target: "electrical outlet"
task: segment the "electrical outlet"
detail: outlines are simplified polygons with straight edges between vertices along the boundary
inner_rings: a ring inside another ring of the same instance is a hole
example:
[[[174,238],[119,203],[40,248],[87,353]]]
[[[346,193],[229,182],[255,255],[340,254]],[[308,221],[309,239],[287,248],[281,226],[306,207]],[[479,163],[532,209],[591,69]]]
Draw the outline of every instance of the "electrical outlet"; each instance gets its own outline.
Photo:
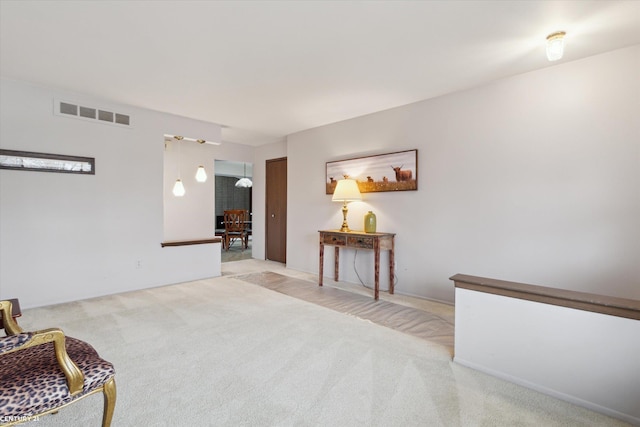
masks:
[[[136,267],[136,269],[141,269],[142,267],[142,262],[141,260],[137,260],[135,265]]]

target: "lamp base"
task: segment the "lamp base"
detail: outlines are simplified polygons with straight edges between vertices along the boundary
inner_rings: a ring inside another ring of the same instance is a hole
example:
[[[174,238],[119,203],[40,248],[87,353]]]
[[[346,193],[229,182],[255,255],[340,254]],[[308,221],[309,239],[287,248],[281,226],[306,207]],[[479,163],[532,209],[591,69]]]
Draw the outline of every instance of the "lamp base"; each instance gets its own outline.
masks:
[[[343,217],[343,221],[342,225],[340,229],[341,232],[349,232],[351,231],[348,226],[347,221],[347,214],[348,210],[346,200],[342,208]]]

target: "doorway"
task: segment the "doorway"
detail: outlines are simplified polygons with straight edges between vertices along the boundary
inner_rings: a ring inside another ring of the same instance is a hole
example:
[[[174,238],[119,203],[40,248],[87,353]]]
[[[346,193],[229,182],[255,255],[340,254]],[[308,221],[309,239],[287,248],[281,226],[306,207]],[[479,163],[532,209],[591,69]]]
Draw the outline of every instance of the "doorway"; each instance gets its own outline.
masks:
[[[238,240],[228,248],[222,248],[221,262],[235,261],[239,260],[252,258],[252,223],[251,219],[252,211],[252,187],[238,184],[238,180],[248,179],[250,183],[253,173],[253,164],[247,163],[223,160],[215,160],[214,168],[215,174],[215,234],[219,237],[223,237],[225,228],[223,219],[225,210],[240,209],[247,211],[248,215],[247,221],[247,228],[249,235],[246,249]]]
[[[265,237],[266,259],[283,263],[286,263],[286,240],[287,218],[287,158],[266,160],[266,185],[265,194],[266,202]]]

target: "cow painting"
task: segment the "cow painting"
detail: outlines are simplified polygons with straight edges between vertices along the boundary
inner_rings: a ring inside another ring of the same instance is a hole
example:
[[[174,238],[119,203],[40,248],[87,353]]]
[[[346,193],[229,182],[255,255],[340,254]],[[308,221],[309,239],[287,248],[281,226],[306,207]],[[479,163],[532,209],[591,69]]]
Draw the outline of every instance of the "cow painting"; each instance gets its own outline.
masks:
[[[412,180],[412,171],[410,170],[404,170],[400,169],[405,165],[401,165],[403,166],[397,167],[391,166],[395,173],[396,179],[397,182],[410,181]]]
[[[380,154],[326,162],[326,179],[325,184],[326,194],[334,194],[337,182],[342,179],[351,179],[355,180],[361,193],[399,191],[417,191],[419,177],[417,149],[390,153]]]

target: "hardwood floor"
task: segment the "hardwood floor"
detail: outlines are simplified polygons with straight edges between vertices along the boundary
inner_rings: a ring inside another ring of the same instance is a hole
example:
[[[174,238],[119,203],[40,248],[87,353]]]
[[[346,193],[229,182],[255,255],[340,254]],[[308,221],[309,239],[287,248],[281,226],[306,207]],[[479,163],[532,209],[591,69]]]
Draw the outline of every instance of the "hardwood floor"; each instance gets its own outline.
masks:
[[[453,356],[454,336],[454,330],[453,317],[448,314],[444,315],[442,311],[448,309],[452,312],[454,308],[443,304],[435,311],[386,300],[375,301],[372,295],[357,293],[351,291],[330,286],[319,287],[317,283],[269,271],[237,275],[237,279],[256,284],[275,291],[372,322],[446,347]],[[394,299],[396,295],[391,295],[388,299]]]

